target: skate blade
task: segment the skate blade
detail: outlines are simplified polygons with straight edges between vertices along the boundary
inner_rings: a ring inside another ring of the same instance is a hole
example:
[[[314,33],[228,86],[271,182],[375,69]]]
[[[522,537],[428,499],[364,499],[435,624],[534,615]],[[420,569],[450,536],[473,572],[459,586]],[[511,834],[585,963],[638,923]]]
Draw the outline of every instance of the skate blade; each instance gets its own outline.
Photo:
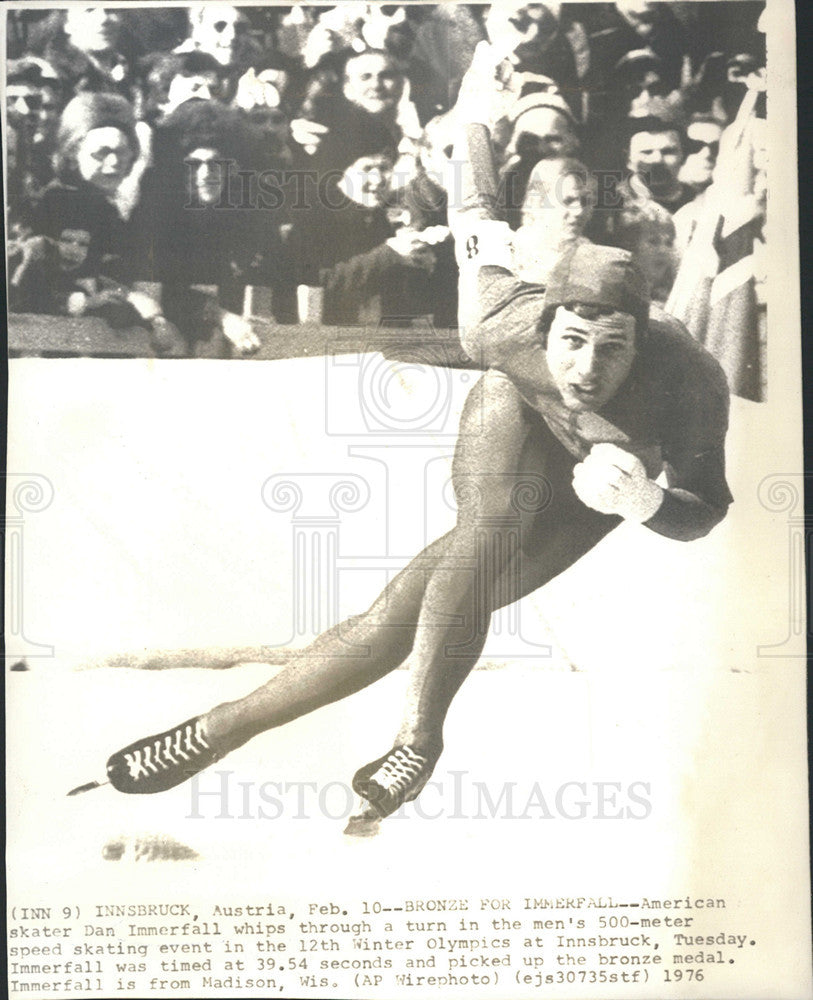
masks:
[[[380,832],[381,817],[373,808],[366,803],[363,803],[360,812],[350,817],[343,833],[348,836],[359,837],[370,837],[375,836]]]
[[[68,797],[77,795],[103,786],[110,783],[108,780],[96,780],[81,785],[74,788],[67,793]]]

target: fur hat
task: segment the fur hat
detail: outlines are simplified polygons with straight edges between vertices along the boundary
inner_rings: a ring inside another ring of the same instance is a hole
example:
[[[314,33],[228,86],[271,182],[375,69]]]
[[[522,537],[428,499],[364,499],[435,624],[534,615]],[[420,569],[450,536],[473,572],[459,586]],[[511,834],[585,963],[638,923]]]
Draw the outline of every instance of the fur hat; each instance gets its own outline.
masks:
[[[75,155],[82,140],[93,130],[108,127],[117,128],[126,136],[135,160],[140,152],[140,143],[137,135],[135,114],[131,105],[125,98],[115,94],[83,92],[72,99],[62,112],[57,134],[56,173],[63,179],[70,179],[75,169]]]
[[[243,157],[245,138],[240,113],[216,101],[193,98],[183,103],[168,116],[161,129],[162,134],[171,142],[173,149],[181,151],[185,155],[198,148],[215,148],[221,155],[241,161]]]

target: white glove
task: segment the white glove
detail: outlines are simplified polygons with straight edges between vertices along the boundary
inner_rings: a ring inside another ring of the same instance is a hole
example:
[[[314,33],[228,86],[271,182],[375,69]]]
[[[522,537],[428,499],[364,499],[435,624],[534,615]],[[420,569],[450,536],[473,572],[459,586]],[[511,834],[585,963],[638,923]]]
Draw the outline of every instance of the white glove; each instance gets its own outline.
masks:
[[[395,235],[387,240],[386,244],[402,258],[405,264],[430,271],[434,268],[435,256],[431,248],[432,244],[421,232],[405,227],[398,230]]]
[[[292,140],[302,146],[309,155],[313,155],[317,150],[323,138],[329,131],[328,127],[320,123],[303,118],[291,120],[290,124]]]
[[[502,4],[491,4],[486,20],[486,29],[490,43],[500,58],[515,60],[517,51],[525,44],[537,41],[540,23],[523,17],[529,5],[519,0],[503,0]],[[557,5],[546,3],[551,14]],[[519,26],[525,21],[525,27]]]
[[[250,110],[257,106],[275,108],[279,107],[281,100],[278,89],[273,85],[257,77],[254,67],[250,67],[238,81],[236,93],[233,104],[243,110]]]
[[[574,490],[585,505],[601,513],[619,515],[625,519],[641,523],[650,519],[660,507],[663,500],[663,489],[648,477],[643,463],[636,456],[613,444],[603,443],[594,446],[586,458],[574,468],[573,481]]]
[[[504,54],[486,41],[481,41],[475,49],[471,64],[462,81],[455,109],[455,120],[459,126],[476,123],[484,125],[493,133],[498,123],[507,117],[516,97],[506,83],[506,73],[510,74],[510,67],[505,62]]]

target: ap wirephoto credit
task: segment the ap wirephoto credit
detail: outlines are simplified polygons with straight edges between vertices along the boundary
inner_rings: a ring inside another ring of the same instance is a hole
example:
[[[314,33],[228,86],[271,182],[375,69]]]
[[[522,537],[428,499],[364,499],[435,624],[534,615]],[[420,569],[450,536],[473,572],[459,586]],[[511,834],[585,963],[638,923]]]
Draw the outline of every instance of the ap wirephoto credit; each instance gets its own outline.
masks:
[[[794,6],[789,0],[379,4],[5,4],[3,108],[9,403],[5,514],[8,996],[291,997],[619,1000],[798,1000],[812,996],[805,702],[807,530],[802,446]]]

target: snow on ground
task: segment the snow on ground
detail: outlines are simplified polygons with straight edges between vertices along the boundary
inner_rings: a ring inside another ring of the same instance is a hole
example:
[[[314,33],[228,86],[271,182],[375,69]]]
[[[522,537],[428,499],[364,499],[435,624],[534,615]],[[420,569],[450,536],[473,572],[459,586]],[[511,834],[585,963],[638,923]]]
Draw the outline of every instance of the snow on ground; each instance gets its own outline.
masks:
[[[765,472],[746,461],[760,407],[734,400],[730,460],[735,505],[728,520],[706,539],[689,545],[669,542],[640,528],[622,527],[563,577],[522,603],[518,618],[503,620],[483,659],[453,705],[435,785],[421,797],[424,819],[411,806],[371,840],[351,840],[340,833],[351,807],[348,784],[356,768],[389,748],[407,676],[401,670],[352,698],[252,741],[199,779],[197,807],[191,785],[157,796],[123,796],[108,787],[67,799],[68,788],[100,776],[110,752],[261,684],[273,667],[251,663],[229,670],[71,669],[103,651],[232,643],[304,644],[312,624],[313,585],[336,579],[341,614],[362,609],[386,579],[381,563],[396,566],[453,522],[452,507],[440,502],[460,410],[472,373],[385,366],[375,357],[246,364],[18,360],[13,362],[9,470],[46,475],[55,493],[50,507],[23,517],[24,636],[9,636],[9,653],[25,656],[29,671],[8,672],[9,838],[13,885],[25,876],[63,887],[105,870],[113,886],[141,855],[161,857],[160,837],[190,857],[173,865],[173,878],[195,880],[203,871],[212,886],[250,886],[257,878],[293,888],[300,882],[375,888],[410,855],[422,858],[415,891],[454,887],[486,859],[500,858],[502,884],[534,858],[547,891],[642,881],[650,893],[692,873],[694,838],[708,881],[737,870],[744,853],[762,845],[739,843],[734,835],[765,788],[780,801],[793,790],[781,767],[785,747],[760,745],[749,737],[761,713],[782,710],[790,689],[776,689],[755,645],[784,639],[785,609],[764,605],[762,578],[787,548],[787,523],[758,504],[757,487]],[[297,578],[292,539],[302,525],[338,540],[336,576],[310,564]],[[292,480],[305,492],[298,510],[271,510],[262,489],[271,476]],[[329,490],[348,476],[368,503],[337,518]],[[373,416],[358,405],[377,371],[387,387]],[[619,799],[598,806],[596,782],[620,783]],[[713,799],[716,808],[690,833],[687,820]],[[769,855],[778,820],[768,817],[761,832]],[[294,594],[301,585],[307,622],[298,621]],[[14,398],[29,400],[24,427]],[[161,876],[143,874],[145,893]],[[619,807],[629,821],[613,822]],[[743,774],[754,776],[744,795]]]

